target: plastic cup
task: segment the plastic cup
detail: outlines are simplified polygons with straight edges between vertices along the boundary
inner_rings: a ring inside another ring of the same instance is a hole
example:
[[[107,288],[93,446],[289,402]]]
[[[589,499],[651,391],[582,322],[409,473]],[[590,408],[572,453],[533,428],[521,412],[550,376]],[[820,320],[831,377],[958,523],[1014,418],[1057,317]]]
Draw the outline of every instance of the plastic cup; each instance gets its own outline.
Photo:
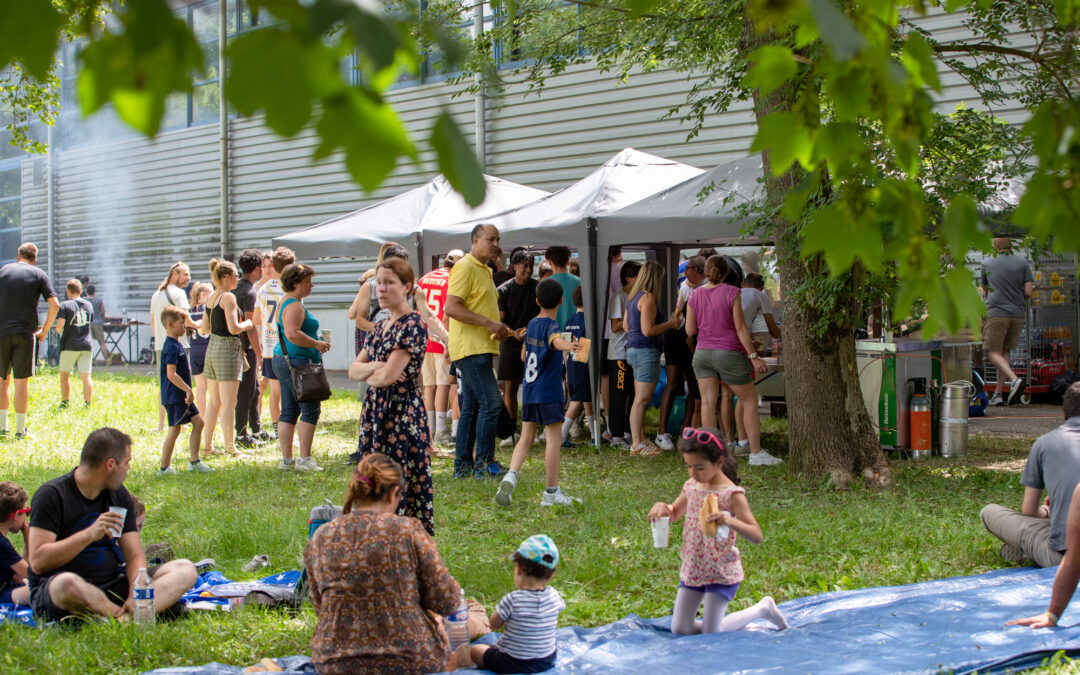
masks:
[[[667,548],[669,544],[669,517],[661,517],[651,522],[652,533],[653,537],[653,544],[655,548]]]
[[[122,521],[126,520],[127,509],[125,507],[115,506],[109,506],[109,512],[117,513],[120,514]],[[110,529],[110,534],[115,538],[121,537],[122,531],[122,527],[119,529]]]
[[[319,340],[327,342],[331,342],[332,333],[332,329],[319,329]]]
[[[730,528],[726,525],[722,525],[717,528],[717,539],[722,540],[727,539],[730,533]]]

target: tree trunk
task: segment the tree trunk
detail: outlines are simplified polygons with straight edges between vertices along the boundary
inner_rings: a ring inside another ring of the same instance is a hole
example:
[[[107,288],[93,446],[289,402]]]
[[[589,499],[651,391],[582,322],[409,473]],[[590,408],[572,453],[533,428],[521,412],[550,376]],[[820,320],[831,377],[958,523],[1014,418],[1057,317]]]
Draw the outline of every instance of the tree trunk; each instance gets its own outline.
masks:
[[[861,477],[867,484],[883,486],[892,484],[892,473],[863,403],[855,358],[853,313],[839,320],[834,315],[823,334],[818,334],[821,315],[811,301],[796,301],[794,290],[803,286],[812,275],[827,273],[820,259],[803,260],[800,255],[801,239],[797,225],[778,216],[774,224],[774,237],[782,290],[785,295],[782,318],[784,379],[788,414],[789,461],[795,471],[811,476],[829,476],[837,487],[846,489],[855,477]],[[781,176],[773,176],[769,151],[764,151],[763,158],[767,201],[774,205],[780,204],[799,182],[801,170],[796,167]],[[770,113],[792,111],[799,92],[790,82],[766,97],[754,90],[754,109],[757,122]],[[740,51],[743,58],[758,47],[771,41],[774,36],[757,34],[748,18],[744,23]],[[837,306],[855,306],[851,283],[843,290]]]

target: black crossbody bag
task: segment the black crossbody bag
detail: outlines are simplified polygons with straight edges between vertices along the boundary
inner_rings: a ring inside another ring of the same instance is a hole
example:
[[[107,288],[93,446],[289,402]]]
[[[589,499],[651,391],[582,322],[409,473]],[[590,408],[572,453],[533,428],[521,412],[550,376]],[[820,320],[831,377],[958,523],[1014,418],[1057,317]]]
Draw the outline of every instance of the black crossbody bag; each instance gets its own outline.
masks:
[[[286,340],[280,310],[278,324],[280,344],[291,374],[295,398],[298,402],[307,403],[325,401],[331,397],[331,389],[323,363],[309,362],[299,366],[293,366],[287,352]]]

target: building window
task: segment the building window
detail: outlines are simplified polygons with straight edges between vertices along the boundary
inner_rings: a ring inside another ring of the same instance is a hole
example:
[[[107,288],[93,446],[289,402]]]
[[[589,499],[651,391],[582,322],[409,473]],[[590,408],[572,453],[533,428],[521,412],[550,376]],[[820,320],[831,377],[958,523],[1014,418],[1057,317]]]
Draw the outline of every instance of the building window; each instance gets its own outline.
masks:
[[[218,69],[219,47],[218,43],[220,8],[219,0],[209,0],[190,4],[176,10],[175,15],[185,21],[191,28],[204,53],[204,69],[193,75],[193,89],[191,93],[173,93],[166,102],[166,110],[160,127],[162,131],[184,128],[218,121],[218,104],[220,81]],[[115,140],[137,136],[136,132],[118,118],[111,105],[107,105],[89,118],[82,118],[76,91],[78,74],[78,53],[82,46],[81,41],[64,45],[62,52],[62,102],[61,123],[63,147],[68,148],[108,140]],[[265,24],[257,12],[253,12],[245,0],[227,0],[227,30],[230,37],[256,29]]]
[[[3,107],[0,111],[0,266],[14,261],[21,241],[21,164],[27,153],[11,144],[12,132],[6,128],[14,122],[14,117],[9,108]]]

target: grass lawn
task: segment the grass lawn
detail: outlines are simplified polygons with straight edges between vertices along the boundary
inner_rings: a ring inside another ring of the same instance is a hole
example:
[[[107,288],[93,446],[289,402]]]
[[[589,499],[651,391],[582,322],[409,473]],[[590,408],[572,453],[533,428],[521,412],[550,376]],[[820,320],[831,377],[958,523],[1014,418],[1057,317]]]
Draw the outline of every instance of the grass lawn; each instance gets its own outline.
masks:
[[[766,536],[760,547],[740,542],[746,578],[730,610],[735,611],[770,593],[778,602],[824,591],[906,583],[981,572],[1004,566],[994,539],[980,526],[978,509],[992,501],[1018,507],[1023,493],[1016,479],[1030,441],[972,439],[967,457],[957,461],[895,462],[897,484],[892,490],[838,492],[827,485],[793,479],[784,466],[750,469],[742,459],[740,468],[750,505]],[[263,574],[296,569],[305,544],[309,509],[328,497],[340,504],[351,469],[340,461],[355,446],[358,405],[353,392],[341,391],[325,404],[313,455],[327,469],[318,475],[276,471],[277,446],[264,446],[250,464],[218,459],[213,474],[155,477],[162,435],[156,432],[156,382],[148,377],[97,374],[93,408],[58,411],[59,387],[56,372],[44,372],[32,380],[29,440],[0,440],[0,479],[17,481],[32,494],[41,483],[75,467],[85,435],[99,426],[115,426],[134,437],[132,468],[125,486],[147,503],[149,515],[142,542],[168,541],[179,556],[194,560],[213,556],[224,575],[237,580],[253,578],[240,569],[255,554],[268,553],[272,566]],[[469,595],[490,606],[512,588],[512,569],[506,558],[526,535],[543,532],[554,537],[563,559],[553,583],[568,602],[560,625],[598,626],[632,613],[652,617],[669,613],[678,580],[680,524],[673,526],[671,549],[654,550],[645,514],[656,500],[673,501],[687,475],[677,452],[648,460],[583,445],[563,452],[563,489],[585,501],[575,508],[540,509],[543,474],[542,451],[538,446],[523,469],[513,507],[507,510],[493,504],[496,482],[452,479],[451,460],[435,459],[436,538],[444,560]],[[309,606],[295,615],[249,609],[236,615],[197,612],[191,619],[138,633],[131,625],[94,624],[77,631],[0,626],[0,672],[134,673],[157,667],[218,662],[247,666],[262,657],[306,653],[316,617]],[[787,446],[784,421],[765,420],[763,446],[783,452]],[[176,446],[177,469],[186,466],[186,432]],[[508,451],[499,450],[499,459],[508,463]]]

